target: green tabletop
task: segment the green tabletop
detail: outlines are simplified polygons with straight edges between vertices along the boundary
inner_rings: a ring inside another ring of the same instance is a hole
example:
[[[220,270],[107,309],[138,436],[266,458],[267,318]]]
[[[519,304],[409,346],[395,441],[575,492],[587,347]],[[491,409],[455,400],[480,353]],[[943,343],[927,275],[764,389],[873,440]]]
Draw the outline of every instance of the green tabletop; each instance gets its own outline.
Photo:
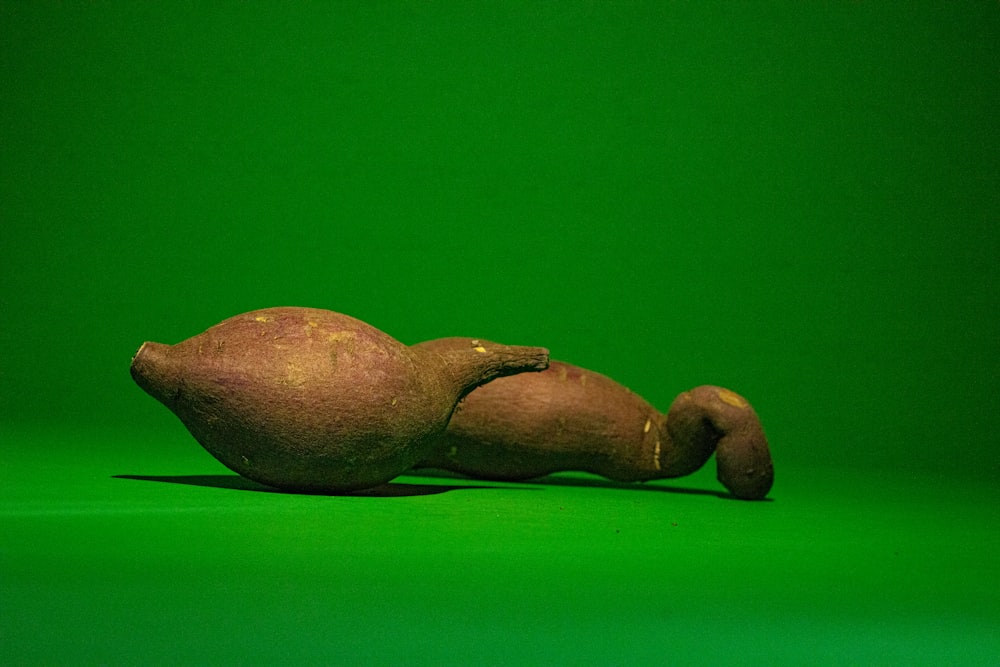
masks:
[[[770,501],[746,502],[726,497],[708,469],[679,481],[618,485],[585,475],[558,475],[541,483],[494,483],[428,474],[402,477],[384,487],[344,497],[275,493],[229,473],[179,432],[176,438],[106,437],[69,431],[19,435],[5,456],[0,487],[3,656],[8,664],[458,664],[991,664],[999,651],[997,489],[924,478],[893,478],[856,470],[822,474],[782,467]]]
[[[327,665],[991,665],[1000,657],[1000,354],[1000,7],[994,2],[413,2],[0,2],[0,665],[322,664]],[[775,485],[766,502],[727,498],[710,464],[690,477],[627,486],[569,472],[539,482],[491,483],[424,471],[354,496],[310,496],[271,492],[235,477],[199,447],[176,418],[131,382],[128,360],[144,340],[174,344],[242,311],[284,305],[326,308],[362,319],[407,344],[451,335],[546,347],[559,359],[605,374],[664,410],[679,393],[705,383],[746,396],[762,419],[774,457]]]

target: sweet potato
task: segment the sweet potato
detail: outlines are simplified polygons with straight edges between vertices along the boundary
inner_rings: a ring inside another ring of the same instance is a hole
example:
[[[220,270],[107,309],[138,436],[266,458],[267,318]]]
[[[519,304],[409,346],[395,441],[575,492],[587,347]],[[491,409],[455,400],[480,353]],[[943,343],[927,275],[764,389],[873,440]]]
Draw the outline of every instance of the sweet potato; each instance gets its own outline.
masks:
[[[458,405],[447,430],[417,466],[445,469],[475,477],[512,480],[531,479],[559,471],[587,471],[618,481],[642,481],[678,477],[695,472],[715,453],[718,479],[734,496],[744,499],[762,499],[771,491],[773,470],[768,444],[758,416],[746,399],[725,388],[705,385],[678,395],[665,416],[631,390],[603,375],[564,362],[552,361],[547,371],[498,379],[474,390]],[[461,343],[456,339],[442,339],[413,346],[444,353]]]
[[[145,342],[132,359],[131,375],[142,388],[176,414],[201,445],[227,467],[248,478],[281,489],[309,492],[338,492],[374,487],[399,475],[424,456],[444,431],[457,402],[476,386],[499,376],[546,368],[549,353],[543,348],[506,346],[466,339],[451,339],[448,350],[434,352],[427,348],[410,348],[362,321],[326,310],[287,307],[260,310],[232,317],[196,336],[174,345]]]

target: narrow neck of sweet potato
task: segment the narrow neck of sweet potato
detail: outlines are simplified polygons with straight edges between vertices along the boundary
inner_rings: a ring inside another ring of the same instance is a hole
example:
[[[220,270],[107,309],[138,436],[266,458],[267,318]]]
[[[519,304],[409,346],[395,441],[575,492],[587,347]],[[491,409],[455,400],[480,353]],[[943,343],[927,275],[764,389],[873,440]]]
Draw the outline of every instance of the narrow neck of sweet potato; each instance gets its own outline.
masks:
[[[535,372],[547,369],[549,362],[549,353],[546,348],[525,346],[508,346],[477,339],[463,338],[449,338],[430,341],[413,346],[414,351],[427,357],[434,363],[443,366],[446,374],[453,384],[460,399],[477,387],[496,378],[526,372]]]

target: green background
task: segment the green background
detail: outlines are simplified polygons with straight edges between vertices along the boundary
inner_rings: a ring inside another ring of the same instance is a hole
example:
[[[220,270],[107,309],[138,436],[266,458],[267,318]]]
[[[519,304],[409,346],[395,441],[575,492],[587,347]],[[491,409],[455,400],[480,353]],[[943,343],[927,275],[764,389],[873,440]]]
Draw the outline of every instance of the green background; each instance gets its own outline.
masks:
[[[299,662],[333,664],[988,664],[1000,653],[1000,503],[998,345],[1000,338],[1000,7],[995,2],[841,3],[520,2],[72,3],[0,3],[0,662],[14,664],[203,664]],[[435,476],[408,476],[374,492],[341,498],[268,493],[229,474],[128,377],[129,357],[143,340],[176,343],[233,314],[276,304],[323,307],[359,317],[406,343],[455,334],[549,347],[555,357],[610,375],[664,410],[676,394],[699,384],[724,384],[749,398],[764,421],[776,463],[771,502],[745,503],[723,496],[711,464],[689,478],[637,486],[608,484],[587,475],[560,475],[542,484],[496,484]]]

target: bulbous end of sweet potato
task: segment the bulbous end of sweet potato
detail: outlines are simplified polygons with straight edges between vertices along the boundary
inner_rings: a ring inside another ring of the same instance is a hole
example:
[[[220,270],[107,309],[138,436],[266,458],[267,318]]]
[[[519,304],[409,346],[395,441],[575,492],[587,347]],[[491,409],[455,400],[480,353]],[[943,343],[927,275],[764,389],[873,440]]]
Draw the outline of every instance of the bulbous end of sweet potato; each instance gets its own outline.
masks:
[[[689,443],[702,443],[707,440],[715,440],[715,449],[718,479],[737,499],[758,500],[766,497],[773,485],[773,467],[768,443],[758,416],[746,399],[732,391],[721,387],[705,385],[680,394],[672,405],[667,417],[667,427],[676,445],[681,449],[693,448]]]

